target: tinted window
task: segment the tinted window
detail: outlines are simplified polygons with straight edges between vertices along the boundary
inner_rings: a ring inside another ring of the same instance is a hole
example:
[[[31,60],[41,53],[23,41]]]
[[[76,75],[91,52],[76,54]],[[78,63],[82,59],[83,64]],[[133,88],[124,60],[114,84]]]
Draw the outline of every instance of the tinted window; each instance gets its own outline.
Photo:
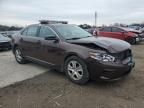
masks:
[[[39,36],[42,37],[55,37],[55,35],[51,29],[47,27],[42,26],[40,30]]]
[[[110,27],[106,27],[101,29],[100,30],[100,31],[109,32],[111,32],[111,28]]]
[[[33,37],[37,36],[37,34],[38,26],[30,26],[29,28],[28,26],[27,32],[27,36],[33,36]]]
[[[123,30],[119,28],[113,27],[112,30],[112,32],[122,32]]]

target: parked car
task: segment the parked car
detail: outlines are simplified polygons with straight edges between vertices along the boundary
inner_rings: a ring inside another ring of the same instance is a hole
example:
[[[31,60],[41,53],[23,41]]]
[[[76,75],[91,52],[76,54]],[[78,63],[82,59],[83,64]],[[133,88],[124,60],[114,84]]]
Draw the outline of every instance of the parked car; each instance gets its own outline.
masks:
[[[85,29],[85,30],[91,34],[93,35],[93,34],[96,29],[95,27],[91,27],[93,28]]]
[[[90,79],[94,79],[111,80],[115,80],[123,77],[129,74],[133,68],[135,64],[133,60],[131,48],[130,44],[124,41],[116,39],[112,39],[103,37],[99,37],[97,38],[93,36],[89,33],[75,25],[63,24],[35,24],[29,26],[25,28],[18,34],[12,38],[12,42],[13,52],[18,63],[23,64],[27,62],[27,61],[31,61],[44,64],[50,66],[53,68],[60,70],[61,72],[65,72],[66,76],[73,82],[77,84],[85,84]]]
[[[99,29],[98,35],[101,36],[113,38],[119,39],[129,42],[130,44],[134,44],[139,43],[142,39],[143,38],[139,35],[142,34],[136,30],[128,28],[120,27],[101,27],[103,28]]]
[[[4,36],[4,37],[8,37],[9,36],[5,33],[7,32],[0,32],[0,34]]]
[[[6,37],[11,38],[13,38],[11,37],[19,32],[20,31],[4,31],[2,32],[1,30],[0,34],[1,34]]]
[[[11,49],[11,39],[10,39],[6,37],[1,34],[0,35],[0,50],[9,49]]]
[[[11,37],[19,32],[20,31],[7,31],[7,35],[9,38],[13,38]]]

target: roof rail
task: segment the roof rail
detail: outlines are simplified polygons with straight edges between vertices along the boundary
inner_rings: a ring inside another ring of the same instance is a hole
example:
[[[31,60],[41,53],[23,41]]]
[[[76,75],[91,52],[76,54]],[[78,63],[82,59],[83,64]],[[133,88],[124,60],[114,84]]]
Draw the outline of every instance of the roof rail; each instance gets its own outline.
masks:
[[[68,22],[66,21],[62,21],[50,20],[40,20],[40,22],[39,20],[40,24],[68,24]]]

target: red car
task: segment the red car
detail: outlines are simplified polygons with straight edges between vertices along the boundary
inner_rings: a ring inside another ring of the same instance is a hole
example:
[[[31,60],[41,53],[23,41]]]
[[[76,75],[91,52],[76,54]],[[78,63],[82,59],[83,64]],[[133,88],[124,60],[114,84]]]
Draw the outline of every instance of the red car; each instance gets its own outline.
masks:
[[[108,37],[113,38],[115,38],[127,41],[128,42],[131,44],[135,44],[141,41],[141,39],[138,33],[137,33],[133,30],[128,28],[118,27],[102,27],[104,28],[100,28],[98,34],[98,36]]]

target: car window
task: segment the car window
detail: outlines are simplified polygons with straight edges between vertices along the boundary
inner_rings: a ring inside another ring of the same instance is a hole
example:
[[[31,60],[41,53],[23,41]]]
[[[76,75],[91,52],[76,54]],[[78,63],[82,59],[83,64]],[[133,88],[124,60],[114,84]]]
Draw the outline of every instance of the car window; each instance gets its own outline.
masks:
[[[27,29],[24,29],[21,34],[21,35],[26,36],[27,34]]]
[[[123,30],[119,28],[113,27],[112,30],[112,32],[122,32]]]
[[[42,26],[40,30],[39,35],[41,37],[55,37],[56,36],[52,30],[48,27],[46,27]]]
[[[111,27],[107,27],[100,29],[100,31],[109,32],[111,32]]]
[[[29,27],[28,27],[26,35],[29,36],[36,37],[37,35],[38,26],[31,26]]]

